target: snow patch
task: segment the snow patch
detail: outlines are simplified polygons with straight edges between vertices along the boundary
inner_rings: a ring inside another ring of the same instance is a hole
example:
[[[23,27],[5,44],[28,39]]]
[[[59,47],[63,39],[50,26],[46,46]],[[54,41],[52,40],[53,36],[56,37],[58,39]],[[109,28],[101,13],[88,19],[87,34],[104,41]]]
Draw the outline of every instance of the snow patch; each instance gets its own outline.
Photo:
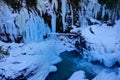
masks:
[[[108,72],[105,70],[104,70],[96,76],[93,80],[109,80],[107,79],[112,80],[120,80],[120,76],[114,72]]]
[[[67,80],[87,80],[89,79],[85,79],[85,72],[80,70],[81,71],[77,71],[73,73],[73,75]]]

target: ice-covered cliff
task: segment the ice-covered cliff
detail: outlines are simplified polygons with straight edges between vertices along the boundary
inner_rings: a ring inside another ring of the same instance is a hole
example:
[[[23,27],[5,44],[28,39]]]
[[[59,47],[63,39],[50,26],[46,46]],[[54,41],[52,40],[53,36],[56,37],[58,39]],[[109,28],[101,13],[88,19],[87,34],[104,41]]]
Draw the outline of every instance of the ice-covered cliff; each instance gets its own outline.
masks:
[[[114,5],[109,7],[109,5],[107,2],[107,1],[103,3],[102,1],[98,0],[73,0],[75,1],[69,0],[1,0],[0,3],[0,39],[1,41],[10,42],[30,42],[30,40],[33,41],[42,41],[46,35],[48,33],[65,32],[69,32],[70,30],[71,29],[77,27],[87,27],[88,25],[97,24],[103,23],[105,21],[109,21],[109,20],[113,21],[120,18],[120,11],[119,6],[120,0],[114,2],[117,2],[112,4]],[[96,19],[100,21],[101,22],[94,22],[90,19]],[[112,0],[108,1],[109,2]],[[116,7],[115,5],[116,3]]]

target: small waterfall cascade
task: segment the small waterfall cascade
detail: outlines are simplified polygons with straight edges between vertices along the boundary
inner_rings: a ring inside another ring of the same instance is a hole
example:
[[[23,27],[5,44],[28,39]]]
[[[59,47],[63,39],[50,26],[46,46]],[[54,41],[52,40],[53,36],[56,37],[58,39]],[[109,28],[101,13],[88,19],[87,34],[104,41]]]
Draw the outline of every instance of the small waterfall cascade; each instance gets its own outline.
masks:
[[[83,28],[87,27],[89,25],[93,25],[95,20],[96,22],[97,20],[97,24],[102,23],[109,20],[113,21],[117,19],[120,19],[120,1],[118,0],[115,1],[109,0],[109,3],[113,5],[111,6],[109,5],[107,1],[101,0],[58,0],[0,0],[0,40],[6,42],[38,42],[44,40],[44,37],[49,33],[57,33],[57,31],[61,33],[62,32],[70,32],[71,29],[74,28],[78,27]],[[45,17],[43,16],[44,14],[45,16]]]

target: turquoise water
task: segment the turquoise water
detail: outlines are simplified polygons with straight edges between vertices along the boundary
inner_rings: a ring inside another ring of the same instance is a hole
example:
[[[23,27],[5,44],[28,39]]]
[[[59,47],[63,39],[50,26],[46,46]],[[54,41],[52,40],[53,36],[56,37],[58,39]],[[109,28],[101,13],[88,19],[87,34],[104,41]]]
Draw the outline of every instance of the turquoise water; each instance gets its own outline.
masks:
[[[62,58],[62,62],[61,62],[57,64],[56,63],[56,67],[59,69],[55,72],[50,73],[46,79],[47,80],[67,80],[69,77],[70,79],[70,77],[74,72],[79,70],[83,70],[82,67],[81,68],[78,64],[78,62],[79,64],[82,59],[81,55],[79,55],[81,54],[76,51],[71,51],[69,52],[65,52],[61,53],[60,57]],[[85,71],[87,78],[91,79],[94,77],[92,75]]]

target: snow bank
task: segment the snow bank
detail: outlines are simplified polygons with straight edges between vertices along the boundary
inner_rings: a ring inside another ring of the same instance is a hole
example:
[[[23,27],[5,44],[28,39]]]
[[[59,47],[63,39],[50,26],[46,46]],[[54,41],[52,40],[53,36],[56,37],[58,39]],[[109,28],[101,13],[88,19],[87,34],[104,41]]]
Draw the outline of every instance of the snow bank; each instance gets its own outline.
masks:
[[[67,80],[87,80],[89,79],[85,79],[85,72],[80,70],[81,71],[77,71],[73,73],[73,75]]]
[[[2,50],[7,51],[11,54],[9,56],[5,61],[1,61],[0,59],[1,63],[0,61],[0,75],[4,75],[6,79],[7,78],[11,78],[13,79],[23,74],[24,76],[28,78],[28,80],[45,80],[46,76],[50,73],[49,72],[55,71],[58,69],[53,65],[61,61],[61,58],[59,57],[59,53],[64,52],[62,51],[70,50],[70,47],[69,49],[66,43],[66,47],[63,42],[62,42],[57,39],[57,40],[52,39],[50,40],[49,40],[37,43],[31,43],[27,44],[21,43],[22,44],[13,43],[6,43],[0,42],[0,46],[2,46]],[[34,74],[32,75],[30,77],[30,74]]]
[[[120,80],[120,76],[118,72],[118,74],[114,72],[108,72],[105,70],[104,70],[96,76],[93,80],[109,80],[107,79],[112,80]]]
[[[90,61],[96,61],[96,60],[100,61],[100,62],[105,64],[105,66],[111,67],[114,63],[118,61],[119,63],[120,61],[120,36],[119,38],[120,32],[120,28],[119,30],[120,26],[119,26],[120,24],[120,20],[118,20],[114,26],[107,26],[106,24],[98,25],[93,25],[86,28],[82,30],[82,36],[84,36],[87,43],[86,42],[87,48],[88,49],[91,51],[85,52],[83,53],[86,54],[85,57],[86,55],[89,60]]]

